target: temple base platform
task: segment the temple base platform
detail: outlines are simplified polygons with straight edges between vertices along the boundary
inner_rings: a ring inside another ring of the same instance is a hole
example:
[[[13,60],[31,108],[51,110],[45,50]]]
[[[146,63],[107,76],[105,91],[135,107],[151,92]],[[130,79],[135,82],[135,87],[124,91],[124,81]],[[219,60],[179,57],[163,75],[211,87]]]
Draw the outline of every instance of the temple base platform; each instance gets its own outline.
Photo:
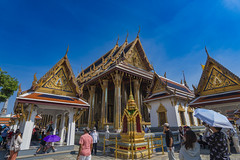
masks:
[[[149,148],[148,147],[148,142],[139,142],[132,144],[128,142],[120,142],[118,143],[117,158],[126,159],[132,159],[132,154],[133,156],[133,158],[136,159],[147,157],[147,156],[152,154],[152,150]],[[151,146],[151,142],[149,142],[149,147]],[[115,153],[116,155],[116,150]]]

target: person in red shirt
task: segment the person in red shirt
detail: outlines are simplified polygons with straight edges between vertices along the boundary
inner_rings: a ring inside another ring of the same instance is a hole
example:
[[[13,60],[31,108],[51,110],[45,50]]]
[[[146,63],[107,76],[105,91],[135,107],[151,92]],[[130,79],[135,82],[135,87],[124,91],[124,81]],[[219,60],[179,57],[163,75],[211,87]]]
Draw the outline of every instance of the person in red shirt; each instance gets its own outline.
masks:
[[[80,144],[79,148],[79,152],[77,158],[77,160],[91,160],[91,153],[93,146],[93,140],[91,136],[89,134],[89,128],[87,127],[85,128],[84,129],[84,134],[80,137],[79,144]]]

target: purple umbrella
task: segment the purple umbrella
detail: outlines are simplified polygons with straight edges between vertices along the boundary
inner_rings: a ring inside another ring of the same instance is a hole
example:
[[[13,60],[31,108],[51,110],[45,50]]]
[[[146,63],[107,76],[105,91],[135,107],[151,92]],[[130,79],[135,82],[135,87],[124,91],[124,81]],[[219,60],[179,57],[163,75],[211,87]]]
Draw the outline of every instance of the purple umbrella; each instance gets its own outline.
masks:
[[[43,139],[43,140],[47,142],[56,142],[60,141],[61,138],[59,136],[55,135],[49,135],[47,136]]]

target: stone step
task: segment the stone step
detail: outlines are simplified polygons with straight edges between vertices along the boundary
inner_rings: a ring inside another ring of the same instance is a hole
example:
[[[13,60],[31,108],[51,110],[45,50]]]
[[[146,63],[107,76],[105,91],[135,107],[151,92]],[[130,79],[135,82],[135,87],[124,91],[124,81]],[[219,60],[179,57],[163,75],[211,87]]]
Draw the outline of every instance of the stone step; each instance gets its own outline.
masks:
[[[53,152],[42,154],[30,155],[18,156],[17,159],[21,160],[19,159],[33,160],[46,158],[56,156],[67,154],[76,154],[76,153],[75,151],[71,151],[67,150],[68,151],[59,151]]]

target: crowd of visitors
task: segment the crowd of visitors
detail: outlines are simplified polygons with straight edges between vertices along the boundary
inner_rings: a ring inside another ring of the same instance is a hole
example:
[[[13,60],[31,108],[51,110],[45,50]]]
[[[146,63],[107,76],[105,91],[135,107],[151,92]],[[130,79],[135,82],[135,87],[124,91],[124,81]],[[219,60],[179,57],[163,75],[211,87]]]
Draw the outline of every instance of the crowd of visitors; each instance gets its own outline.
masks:
[[[181,146],[179,153],[179,159],[182,160],[201,160],[200,153],[200,148],[204,149],[208,147],[210,151],[210,160],[229,160],[230,152],[231,137],[234,137],[236,134],[233,129],[223,129],[219,127],[213,127],[203,122],[204,127],[205,125],[205,130],[203,134],[199,133],[195,134],[195,132],[193,132],[189,126],[179,127],[179,130]],[[168,153],[169,160],[175,160],[174,151],[174,146],[173,148],[174,141],[173,136],[168,123],[164,123],[164,130],[163,132],[165,135],[166,144]],[[238,146],[235,146],[236,151],[238,152]]]
[[[14,133],[14,130],[5,125],[1,126],[0,127],[0,145],[2,149],[7,151],[5,158],[11,160],[15,160],[18,154],[22,141],[22,135],[19,129],[17,129]],[[41,153],[43,153],[51,151],[51,149],[54,153],[56,150],[52,145],[52,142],[47,142],[43,140],[46,136],[54,134],[53,133],[53,129],[54,131],[51,121],[47,126],[47,127],[40,128],[37,126],[34,127],[32,134],[31,145],[35,146],[39,146],[39,145],[41,146],[37,149],[36,154]]]
[[[22,142],[21,133],[19,129],[17,129],[14,133],[14,130],[9,128],[8,126],[4,125],[2,126],[0,126],[0,134],[1,132],[0,139],[0,144],[1,148],[7,150],[7,152],[5,156],[8,160],[15,160],[17,156],[19,149],[20,151],[20,146]]]

